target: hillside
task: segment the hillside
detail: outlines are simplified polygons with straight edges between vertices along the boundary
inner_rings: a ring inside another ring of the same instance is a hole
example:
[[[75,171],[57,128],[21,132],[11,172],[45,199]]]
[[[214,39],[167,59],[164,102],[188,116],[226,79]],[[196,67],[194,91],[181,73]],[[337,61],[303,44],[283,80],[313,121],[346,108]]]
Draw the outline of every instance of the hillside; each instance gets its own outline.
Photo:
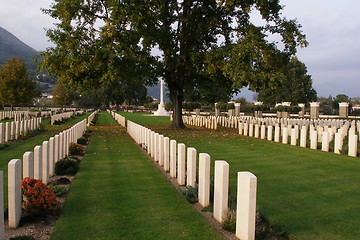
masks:
[[[20,57],[24,62],[28,70],[29,74],[32,78],[37,80],[37,86],[41,91],[46,93],[50,93],[56,81],[55,79],[50,77],[45,74],[37,72],[35,64],[33,62],[33,57],[40,53],[20,40],[15,36],[11,33],[4,29],[5,28],[0,27],[0,65],[6,64],[7,60],[13,57]]]
[[[3,28],[0,27],[0,65],[5,64],[9,58],[14,57],[19,57],[23,59],[25,63],[25,64],[29,70],[31,72],[35,70],[35,66],[32,61],[32,58],[38,54],[38,51],[30,47],[24,43],[15,36]]]

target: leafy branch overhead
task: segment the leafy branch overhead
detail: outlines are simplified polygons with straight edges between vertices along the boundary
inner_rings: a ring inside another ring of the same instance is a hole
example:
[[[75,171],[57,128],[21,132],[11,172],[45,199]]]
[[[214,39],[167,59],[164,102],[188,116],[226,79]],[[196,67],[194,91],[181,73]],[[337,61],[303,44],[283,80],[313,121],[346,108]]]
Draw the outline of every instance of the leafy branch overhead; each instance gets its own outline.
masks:
[[[229,97],[243,87],[248,86],[254,90],[274,86],[284,78],[284,66],[295,53],[297,46],[307,46],[305,35],[300,31],[301,26],[294,20],[287,20],[281,16],[282,7],[278,0],[216,1],[206,0],[202,1],[186,0],[181,1],[169,0],[129,0],[121,1],[55,0],[51,8],[43,11],[59,21],[54,28],[47,31],[49,38],[55,43],[55,47],[47,49],[43,54],[44,58],[40,66],[46,67],[57,76],[66,75],[70,83],[80,83],[88,87],[111,86],[115,81],[117,89],[127,84],[127,92],[134,92],[136,86],[153,83],[157,77],[163,78],[168,86],[173,107],[174,127],[184,127],[181,110],[183,100],[196,101],[227,101],[219,95]],[[255,25],[250,17],[254,14],[261,14],[264,24]],[[268,36],[279,35],[281,45],[269,41]]]

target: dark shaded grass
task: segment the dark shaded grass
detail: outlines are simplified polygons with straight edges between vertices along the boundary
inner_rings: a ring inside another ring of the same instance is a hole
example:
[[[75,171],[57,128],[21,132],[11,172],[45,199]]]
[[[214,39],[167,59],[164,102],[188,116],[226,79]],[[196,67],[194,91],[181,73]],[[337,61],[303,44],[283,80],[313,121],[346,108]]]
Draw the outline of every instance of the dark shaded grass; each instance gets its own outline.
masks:
[[[81,163],[81,167],[73,182],[63,210],[50,239],[221,239],[218,233],[210,227],[202,216],[190,205],[185,200],[171,185],[159,171],[143,154],[125,134],[125,129],[119,127],[107,113],[100,113],[97,123],[92,129],[93,133],[85,156]]]
[[[359,205],[360,199],[360,159],[316,150],[302,148],[238,135],[235,130],[227,129],[210,130],[200,129],[171,130],[169,125],[162,127],[149,124],[149,127],[172,138],[184,143],[189,147],[195,147],[200,152],[210,153],[212,160],[226,160],[230,165],[230,182],[231,194],[236,194],[236,179],[238,171],[250,171],[258,177],[258,207],[261,213],[267,217],[271,223],[285,231],[289,234],[291,239],[359,239],[360,233],[360,209]],[[128,113],[127,117],[131,120],[133,116]]]

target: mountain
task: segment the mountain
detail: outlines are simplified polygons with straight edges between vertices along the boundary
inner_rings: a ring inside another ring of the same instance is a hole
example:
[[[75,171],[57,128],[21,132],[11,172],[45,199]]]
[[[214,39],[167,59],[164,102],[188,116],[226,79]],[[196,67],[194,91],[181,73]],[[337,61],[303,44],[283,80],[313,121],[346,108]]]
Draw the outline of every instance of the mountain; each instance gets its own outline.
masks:
[[[52,90],[57,80],[43,73],[36,72],[36,66],[33,62],[34,57],[40,53],[20,40],[15,36],[11,33],[4,29],[5,28],[0,27],[0,65],[6,64],[8,59],[14,57],[20,57],[24,62],[27,69],[29,73],[30,77],[37,80],[37,86],[42,92],[47,93],[51,93]]]
[[[0,27],[0,65],[6,64],[7,60],[10,58],[15,57],[19,57],[23,59],[25,64],[29,71],[29,72],[33,72],[36,68],[34,63],[32,61],[33,57],[40,53],[20,40],[15,36],[14,35],[3,28]]]

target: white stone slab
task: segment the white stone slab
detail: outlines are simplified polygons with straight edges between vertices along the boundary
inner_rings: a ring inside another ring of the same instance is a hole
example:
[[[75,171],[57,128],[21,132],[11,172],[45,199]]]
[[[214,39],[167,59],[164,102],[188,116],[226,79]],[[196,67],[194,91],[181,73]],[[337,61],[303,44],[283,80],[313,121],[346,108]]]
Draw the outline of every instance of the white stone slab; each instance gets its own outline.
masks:
[[[186,179],[187,186],[190,186],[195,187],[196,183],[196,158],[197,152],[195,148],[193,148],[189,147],[188,149],[187,147],[187,174],[186,172],[187,181]]]
[[[256,200],[257,180],[256,176],[249,172],[238,172],[237,193],[237,201],[236,224],[236,237],[242,240],[255,240],[255,233],[256,211]]]
[[[23,178],[29,177],[30,178],[34,178],[34,157],[33,152],[28,151],[23,154]]]
[[[185,148],[186,150],[185,144],[181,143],[179,143],[178,146],[178,153],[177,166],[178,164],[177,173],[177,181],[180,186],[185,185],[185,178],[186,172],[185,159],[186,157],[185,152]]]
[[[171,140],[170,143],[170,177],[172,178],[176,178],[177,168],[176,170],[177,160],[177,144],[176,140]]]
[[[204,207],[208,206],[210,203],[210,155],[206,153],[200,153],[199,156],[199,175],[198,196],[198,200],[200,204]]]
[[[214,186],[214,198],[213,215],[216,220],[221,223],[226,219],[228,208],[228,195],[229,173],[229,165],[226,161],[218,160],[219,161],[215,161],[215,165]]]
[[[34,149],[34,178],[37,179],[42,180],[42,146],[36,146]]]
[[[17,228],[20,220],[21,218],[22,210],[22,206],[21,183],[21,177],[22,173],[21,166],[21,160],[19,159],[12,159],[8,164],[8,216],[8,220],[9,228]]]
[[[170,141],[169,137],[164,137],[164,152],[163,150],[164,158],[164,169],[165,171],[169,171],[170,167],[170,161],[169,163],[170,157]]]
[[[0,171],[0,238],[1,240],[5,239],[5,230],[4,213],[4,186],[3,171]]]

